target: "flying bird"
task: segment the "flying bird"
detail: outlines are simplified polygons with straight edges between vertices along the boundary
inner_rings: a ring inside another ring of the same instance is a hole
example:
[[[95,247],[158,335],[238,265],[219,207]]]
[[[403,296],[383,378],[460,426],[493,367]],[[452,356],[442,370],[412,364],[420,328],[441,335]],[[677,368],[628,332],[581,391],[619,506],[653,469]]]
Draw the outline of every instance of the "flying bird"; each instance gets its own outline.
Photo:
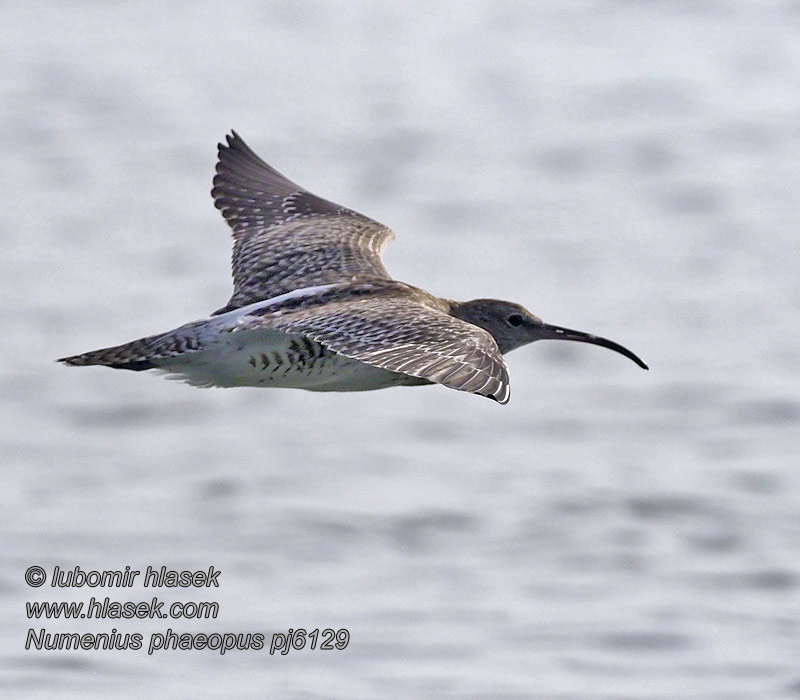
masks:
[[[354,211],[321,198],[300,187],[266,163],[233,131],[218,148],[218,160],[211,195],[233,231],[232,273],[235,290],[227,304],[204,319],[190,322],[173,330],[120,345],[59,359],[72,366],[98,365],[137,371],[155,369],[199,387],[291,387],[317,391],[366,391],[401,385],[437,384],[487,397],[504,405],[510,398],[510,383],[504,353],[541,339],[570,340],[602,346],[624,355],[646,370],[648,366],[630,350],[608,339],[546,323],[517,303],[493,299],[478,299],[462,302],[439,298],[419,288],[391,278],[380,257],[394,234],[389,228]]]

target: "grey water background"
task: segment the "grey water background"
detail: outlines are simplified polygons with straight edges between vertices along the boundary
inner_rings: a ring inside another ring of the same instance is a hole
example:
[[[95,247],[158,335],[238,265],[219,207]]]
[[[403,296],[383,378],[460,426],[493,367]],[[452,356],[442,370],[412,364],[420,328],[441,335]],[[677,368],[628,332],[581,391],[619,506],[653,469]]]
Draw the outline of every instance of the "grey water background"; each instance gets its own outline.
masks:
[[[0,344],[2,467],[0,526],[0,694],[10,698],[632,698],[790,698],[800,696],[800,266],[796,228],[800,215],[800,5],[796,2],[664,2],[562,1],[482,3],[66,3],[48,1],[2,5]],[[325,395],[299,391],[201,390],[143,374],[61,367],[53,359],[175,327],[221,306],[229,296],[229,231],[208,196],[218,142],[232,126],[268,161],[308,189],[386,223],[399,234],[385,255],[394,276],[450,298],[493,296],[519,301],[550,322],[603,334],[628,346],[650,363],[650,373],[601,348],[545,341],[511,353],[512,399],[508,406],[436,387]],[[345,651],[242,652],[24,651],[28,627],[56,632],[162,632],[279,632],[298,627],[348,629],[352,640]],[[23,573],[30,565],[103,570],[160,567],[222,570],[219,590],[28,588]],[[218,620],[27,620],[25,600],[88,601],[91,595],[119,600],[215,600],[221,605]]]

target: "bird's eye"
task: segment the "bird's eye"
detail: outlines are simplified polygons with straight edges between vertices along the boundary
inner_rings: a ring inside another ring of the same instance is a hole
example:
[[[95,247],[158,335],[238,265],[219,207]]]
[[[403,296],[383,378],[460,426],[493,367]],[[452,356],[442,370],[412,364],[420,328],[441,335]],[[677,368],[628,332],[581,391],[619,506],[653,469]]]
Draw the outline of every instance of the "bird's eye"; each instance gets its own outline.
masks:
[[[511,327],[516,327],[520,326],[523,322],[523,317],[519,314],[512,314],[507,318],[507,322]]]

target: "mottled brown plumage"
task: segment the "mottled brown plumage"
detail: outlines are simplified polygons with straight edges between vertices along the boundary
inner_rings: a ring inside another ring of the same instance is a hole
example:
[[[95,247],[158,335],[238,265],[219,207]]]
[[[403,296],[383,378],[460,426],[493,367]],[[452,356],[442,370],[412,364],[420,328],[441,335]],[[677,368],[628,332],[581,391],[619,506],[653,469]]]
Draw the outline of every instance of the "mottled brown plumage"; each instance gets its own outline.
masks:
[[[605,346],[647,367],[636,355],[610,340],[546,324],[518,304],[492,299],[457,302],[436,297],[421,289],[391,279],[382,262],[381,253],[394,236],[390,229],[360,214],[310,194],[261,160],[234,131],[220,147],[212,197],[233,230],[234,244],[232,264],[234,291],[228,303],[209,317],[154,336],[60,360],[71,365],[101,365],[132,370],[159,369],[199,386],[285,386],[320,391],[358,391],[433,382],[507,403],[511,391],[503,354],[538,339],[565,339]]]

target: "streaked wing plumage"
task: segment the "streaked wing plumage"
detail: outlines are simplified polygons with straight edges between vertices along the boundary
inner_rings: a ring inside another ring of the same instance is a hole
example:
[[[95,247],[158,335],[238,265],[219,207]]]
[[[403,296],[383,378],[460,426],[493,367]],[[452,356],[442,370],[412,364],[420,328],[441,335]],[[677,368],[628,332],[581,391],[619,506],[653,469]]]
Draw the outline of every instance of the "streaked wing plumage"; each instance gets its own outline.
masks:
[[[212,193],[215,203],[233,230],[234,246],[232,261],[234,292],[227,305],[216,313],[221,313],[302,287],[373,278],[390,278],[381,260],[381,252],[395,236],[389,228],[358,213],[313,195],[289,180],[258,157],[234,131],[227,139],[227,145],[219,144],[219,155]]]
[[[378,301],[368,298],[331,302],[288,312],[243,318],[239,330],[267,327],[305,336],[344,356],[378,367],[438,383],[453,389],[474,393],[492,398],[500,403],[506,403],[510,396],[508,370],[494,338],[482,328],[456,318],[417,301],[402,297],[384,297]]]

